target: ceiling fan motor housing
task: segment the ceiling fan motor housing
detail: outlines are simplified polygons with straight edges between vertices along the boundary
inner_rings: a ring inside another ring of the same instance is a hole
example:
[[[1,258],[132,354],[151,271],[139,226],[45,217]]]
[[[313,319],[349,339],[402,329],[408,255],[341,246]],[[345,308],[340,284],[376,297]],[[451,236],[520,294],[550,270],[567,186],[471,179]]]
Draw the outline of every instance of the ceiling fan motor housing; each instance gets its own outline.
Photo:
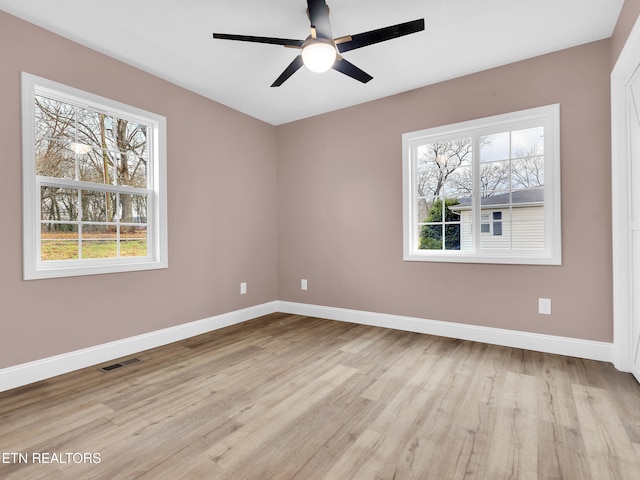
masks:
[[[337,52],[334,41],[321,38],[314,38],[310,36],[305,41],[302,47],[302,56],[305,66],[311,71],[319,73],[327,71],[332,67],[336,60]]]

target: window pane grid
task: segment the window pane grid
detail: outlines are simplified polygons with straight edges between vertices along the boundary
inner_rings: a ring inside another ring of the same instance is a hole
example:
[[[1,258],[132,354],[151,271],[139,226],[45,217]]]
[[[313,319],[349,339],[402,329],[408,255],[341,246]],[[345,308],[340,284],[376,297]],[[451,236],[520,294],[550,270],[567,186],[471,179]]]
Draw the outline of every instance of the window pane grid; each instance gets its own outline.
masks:
[[[38,175],[79,180],[105,184],[134,186],[141,188],[148,188],[149,182],[147,163],[149,158],[148,137],[150,126],[43,96],[35,96],[36,163]]]
[[[481,216],[490,210],[491,220],[481,224],[478,251],[496,250],[511,251],[517,248],[525,250],[544,250],[544,224],[531,224],[529,229],[517,228],[518,221],[513,213],[513,209],[544,210],[544,161],[542,139],[544,135],[544,127],[537,127],[526,129],[505,131],[500,133],[480,137],[480,164],[479,172]],[[507,215],[503,219],[503,210]],[[501,207],[501,211],[494,210]]]
[[[405,259],[415,260],[429,259],[424,256],[408,257],[432,250],[457,250],[452,255],[485,255],[493,261],[503,254],[511,258],[521,255],[517,260],[509,260],[505,263],[544,263],[547,258],[555,265],[561,257],[559,219],[559,182],[558,105],[535,109],[411,133],[403,135],[405,167],[403,174],[412,173],[411,183],[405,182],[405,192],[412,191],[414,195],[412,203],[405,202],[405,227],[415,232],[405,236]],[[450,153],[456,145],[466,147],[462,156],[454,157]],[[407,205],[414,205],[413,215],[407,218]],[[433,259],[444,262],[448,257],[439,255]],[[410,184],[414,190],[406,190]],[[459,132],[457,137],[451,132]]]
[[[127,193],[109,192],[81,189],[65,189],[43,186],[41,190],[42,205],[41,210],[40,261],[49,262],[58,260],[135,257],[147,257],[147,195],[134,195]],[[48,189],[54,190],[54,195],[47,194]],[[60,200],[64,202],[62,209],[58,204]]]

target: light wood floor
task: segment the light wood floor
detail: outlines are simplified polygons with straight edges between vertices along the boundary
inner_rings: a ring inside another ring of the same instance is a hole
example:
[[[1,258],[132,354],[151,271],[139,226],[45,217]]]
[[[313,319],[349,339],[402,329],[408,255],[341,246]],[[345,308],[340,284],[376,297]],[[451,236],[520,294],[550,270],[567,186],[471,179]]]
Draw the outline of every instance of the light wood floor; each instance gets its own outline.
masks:
[[[275,314],[136,355],[143,361],[105,373],[94,367],[0,394],[0,472],[1,479],[143,479],[147,480],[243,479],[421,479],[447,480],[464,479],[640,479],[640,387],[633,378],[603,363],[378,328],[283,314]],[[33,464],[33,453],[55,454],[69,463]],[[99,453],[100,463],[77,463],[66,453]],[[28,463],[13,462],[7,453],[28,454]]]

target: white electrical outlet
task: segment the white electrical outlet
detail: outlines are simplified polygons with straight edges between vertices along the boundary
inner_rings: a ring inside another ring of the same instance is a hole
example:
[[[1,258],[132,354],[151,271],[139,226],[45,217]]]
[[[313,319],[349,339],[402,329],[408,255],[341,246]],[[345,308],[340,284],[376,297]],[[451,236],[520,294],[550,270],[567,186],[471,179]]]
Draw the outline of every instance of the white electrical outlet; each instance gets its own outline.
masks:
[[[247,286],[246,282],[242,282],[240,285],[240,294],[246,294],[247,292]]]
[[[305,279],[301,279],[301,290],[307,290],[308,288],[307,284],[307,280]]]
[[[551,299],[547,298],[539,298],[539,304],[538,313],[540,314],[551,315]]]

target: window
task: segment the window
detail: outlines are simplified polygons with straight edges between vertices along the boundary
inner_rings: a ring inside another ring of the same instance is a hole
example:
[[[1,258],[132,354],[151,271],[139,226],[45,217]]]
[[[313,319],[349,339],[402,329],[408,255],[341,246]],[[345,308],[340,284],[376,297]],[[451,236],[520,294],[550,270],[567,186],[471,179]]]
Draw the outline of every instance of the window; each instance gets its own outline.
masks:
[[[22,73],[22,82],[24,279],[31,279],[166,268],[167,256],[165,118],[154,114],[28,74]]]
[[[404,260],[490,263],[539,264],[561,264],[559,119],[559,104],[547,106],[403,134],[404,254]]]
[[[496,236],[501,236],[502,234],[502,212],[493,212],[493,235]]]
[[[481,233],[490,233],[491,231],[491,225],[488,221],[489,219],[489,215],[482,212],[481,217]]]

